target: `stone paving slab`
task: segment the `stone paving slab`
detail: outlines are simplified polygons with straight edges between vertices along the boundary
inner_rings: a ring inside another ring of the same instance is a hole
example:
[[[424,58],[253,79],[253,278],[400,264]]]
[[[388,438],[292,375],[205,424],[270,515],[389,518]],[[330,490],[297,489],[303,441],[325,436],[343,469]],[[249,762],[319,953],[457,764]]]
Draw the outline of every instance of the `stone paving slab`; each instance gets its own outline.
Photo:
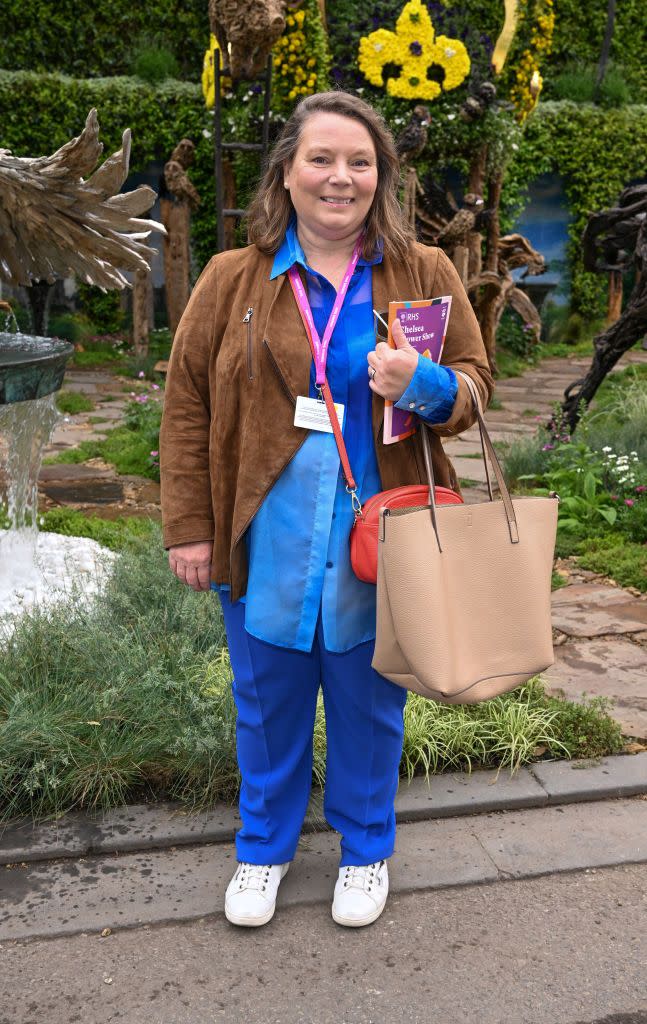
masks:
[[[555,663],[542,674],[542,679],[550,692],[563,691],[566,697],[573,700],[580,700],[582,693],[611,697],[613,701],[612,717],[620,724],[624,734],[647,740],[647,649],[622,637],[611,640],[586,640],[567,643],[555,648]]]
[[[591,603],[584,595],[580,601],[572,602],[555,602],[553,606],[552,619],[554,628],[572,637],[592,637],[612,634],[619,635],[641,632],[647,628],[647,602],[627,594],[629,600],[617,600],[602,604]]]
[[[550,807],[524,812],[515,812],[486,821],[479,820],[478,839],[500,871],[512,878],[530,877],[550,873],[647,861],[647,801],[638,799],[591,804],[575,804],[568,807]]]
[[[533,765],[533,774],[547,795],[549,804],[562,803],[566,800],[576,802],[589,801],[595,793],[598,800],[603,794],[608,798],[619,797],[626,797],[645,792],[647,781],[647,752],[630,756],[585,760],[579,760],[575,762],[539,762]]]
[[[634,597],[626,591],[619,587],[601,583],[585,583],[581,584],[570,584],[552,593],[552,608],[570,605],[577,605],[585,603],[591,606],[603,608],[614,605],[634,602]]]
[[[557,872],[647,861],[647,802],[638,798],[566,807],[546,807],[508,813],[403,825],[398,830],[395,854],[388,864],[392,893],[487,883]],[[0,875],[0,942],[130,927],[146,924],[196,919],[223,911],[224,890],[237,862],[232,843],[118,855],[6,868]],[[277,903],[277,914],[285,905],[330,903],[339,862],[339,837],[331,832],[302,838],[295,859],[281,887]]]

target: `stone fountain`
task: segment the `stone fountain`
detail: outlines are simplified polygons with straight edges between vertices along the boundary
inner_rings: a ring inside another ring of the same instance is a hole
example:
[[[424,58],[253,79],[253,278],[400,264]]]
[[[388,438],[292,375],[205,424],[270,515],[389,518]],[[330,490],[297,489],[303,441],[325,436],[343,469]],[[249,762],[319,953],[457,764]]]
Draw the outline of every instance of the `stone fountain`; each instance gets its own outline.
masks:
[[[73,275],[103,288],[124,288],[130,284],[124,272],[149,271],[153,251],[144,243],[152,230],[165,231],[161,224],[141,217],[153,204],[157,195],[145,185],[125,194],[119,191],[129,173],[130,131],[123,133],[122,148],[96,167],[102,150],[96,109],[89,112],[84,131],[47,158],[19,158],[0,148],[0,279],[24,287]],[[63,381],[66,363],[74,351],[73,346],[62,340],[19,334],[9,304],[0,302],[0,325],[5,311],[5,330],[0,332],[0,516],[8,516],[8,529],[0,529],[0,614],[19,583],[22,594],[36,600],[44,594],[37,556],[38,477],[44,448],[59,417],[54,398]]]

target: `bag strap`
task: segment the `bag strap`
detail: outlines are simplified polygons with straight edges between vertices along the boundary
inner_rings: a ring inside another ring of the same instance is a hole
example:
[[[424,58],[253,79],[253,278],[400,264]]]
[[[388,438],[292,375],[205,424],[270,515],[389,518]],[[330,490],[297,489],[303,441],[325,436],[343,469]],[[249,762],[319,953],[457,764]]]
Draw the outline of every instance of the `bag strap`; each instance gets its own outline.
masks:
[[[453,371],[464,380],[468,388],[475,408],[480,434],[482,450],[487,473],[487,465],[486,452],[492,465],[505,511],[511,542],[519,543],[518,527],[511,497],[503,473],[501,466],[484,421],[480,399],[476,386],[472,378],[461,370]],[[440,551],[442,551],[438,530],[436,513],[435,486],[430,445],[427,431],[423,429],[422,436],[423,451],[426,469],[430,487],[430,507],[432,522],[438,545]],[[488,476],[489,499],[494,501]]]

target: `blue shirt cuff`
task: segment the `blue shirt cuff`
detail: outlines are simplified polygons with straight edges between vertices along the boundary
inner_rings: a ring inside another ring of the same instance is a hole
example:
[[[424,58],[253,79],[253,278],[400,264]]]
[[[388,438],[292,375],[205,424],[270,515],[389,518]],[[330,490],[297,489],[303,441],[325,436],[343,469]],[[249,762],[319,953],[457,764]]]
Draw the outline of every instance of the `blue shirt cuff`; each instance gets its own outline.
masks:
[[[429,358],[419,354],[417,367],[409,385],[395,405],[399,409],[414,412],[429,424],[443,423],[450,418],[458,389],[458,383],[456,375],[452,369],[436,363]]]

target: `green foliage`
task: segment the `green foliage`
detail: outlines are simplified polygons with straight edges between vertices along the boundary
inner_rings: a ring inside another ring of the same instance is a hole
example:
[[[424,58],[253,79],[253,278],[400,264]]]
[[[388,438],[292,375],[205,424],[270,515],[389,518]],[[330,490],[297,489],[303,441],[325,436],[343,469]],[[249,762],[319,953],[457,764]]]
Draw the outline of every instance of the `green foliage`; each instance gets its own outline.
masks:
[[[562,70],[575,62],[585,65],[598,65],[607,19],[607,3],[586,5],[577,0],[553,0],[556,20],[552,54],[547,64],[547,70],[544,76],[546,95],[553,99],[552,84]],[[615,24],[611,50],[611,58],[614,64],[622,66],[627,77],[633,85],[637,100],[644,103],[647,99],[647,71],[644,58],[645,32],[645,17],[643,0],[623,0],[616,8]]]
[[[105,292],[97,287],[88,285],[84,282],[78,282],[77,287],[80,306],[87,319],[94,325],[97,333],[106,334],[114,334],[124,329],[126,318],[120,302],[120,293],[116,290]]]
[[[65,312],[61,313],[53,313],[49,316],[48,331],[49,336],[66,340],[72,343],[83,343],[92,333],[94,328],[90,321],[82,314]]]
[[[165,45],[157,44],[140,46],[132,59],[132,73],[137,77],[150,84],[155,85],[169,78],[177,78],[179,70],[178,64],[173,53]]]
[[[610,715],[614,701],[604,696],[589,697],[583,692],[581,702],[566,701],[556,697],[546,697],[548,705],[556,710],[559,716],[559,738],[569,757],[598,757],[613,753],[619,753],[624,745],[620,726]]]
[[[554,80],[551,91],[556,100],[569,100],[578,103],[596,102],[597,67],[573,65],[565,68]],[[621,68],[612,66],[608,68],[600,87],[597,99],[602,106],[610,108],[624,106],[632,101],[632,91]]]
[[[647,536],[647,375],[631,366],[606,381],[600,390],[598,400],[582,416],[575,437],[571,438],[560,424],[561,407],[556,406],[552,434],[541,428],[535,437],[513,442],[504,453],[504,465],[506,476],[511,486],[521,484],[540,494],[557,491],[560,496],[558,524],[558,536],[568,535],[573,541],[560,547],[560,553],[571,553],[577,540],[606,536],[611,533],[623,535],[628,542],[641,543]]]
[[[496,335],[497,351],[501,345],[510,353],[528,361],[532,360],[536,355],[537,345],[532,325],[526,325],[515,312],[507,308],[502,315]]]
[[[629,106],[614,110],[565,102],[542,102],[528,120],[518,147],[508,168],[504,189],[503,203],[508,225],[522,205],[527,184],[542,173],[555,172],[562,175],[572,217],[569,229],[569,257],[572,279],[572,301],[574,310],[589,320],[603,314],[606,300],[607,284],[605,275],[589,274],[582,269],[580,238],[589,213],[613,205],[628,182],[643,176],[647,151],[647,119],[644,106]]]
[[[635,588],[647,593],[647,546],[644,541],[631,543],[622,533],[615,531],[600,537],[584,539],[572,548],[571,553],[576,555],[577,564],[583,568],[609,577],[621,586]],[[643,533],[643,539],[647,533]]]
[[[151,521],[143,517],[130,516],[126,517],[120,516],[115,519],[105,519],[95,516],[90,516],[64,505],[45,512],[39,516],[39,530],[70,536],[85,537],[93,540],[110,550],[119,551],[128,547],[135,539],[149,536],[151,529]]]
[[[92,411],[95,407],[94,402],[88,396],[76,391],[68,391],[62,390],[57,392],[56,397],[56,404],[58,409],[61,413],[73,415],[80,412],[85,412]]]
[[[104,808],[153,798],[180,799],[195,807],[235,798],[239,783],[235,752],[235,711],[231,691],[231,672],[220,608],[213,594],[196,593],[171,575],[158,524],[138,522],[129,527],[109,578],[97,600],[89,606],[77,595],[47,610],[32,609],[19,617],[14,628],[0,629],[0,815],[4,820],[26,815],[36,819],[80,808]],[[405,735],[401,773],[405,775],[487,766],[515,767],[532,760],[539,743],[554,757],[611,753],[619,748],[619,732],[599,703],[576,705],[547,696],[536,679],[510,693],[475,706],[444,706],[410,694],[405,710]],[[321,701],[315,726],[314,780],[322,783],[325,772],[325,728]],[[94,525],[96,540],[101,536],[98,522]],[[71,513],[60,511],[71,526]]]
[[[193,0],[156,0],[144,5],[133,4],[127,0],[114,0],[104,7],[76,3],[72,0],[7,0],[3,7],[3,30],[5,39],[12,42],[3,48],[2,67],[13,70],[61,71],[81,77],[96,77],[129,73],[132,59],[132,39],[151,40],[162,37],[178,64],[182,77],[198,82],[201,74],[203,54],[209,43],[209,24],[206,4]]]

